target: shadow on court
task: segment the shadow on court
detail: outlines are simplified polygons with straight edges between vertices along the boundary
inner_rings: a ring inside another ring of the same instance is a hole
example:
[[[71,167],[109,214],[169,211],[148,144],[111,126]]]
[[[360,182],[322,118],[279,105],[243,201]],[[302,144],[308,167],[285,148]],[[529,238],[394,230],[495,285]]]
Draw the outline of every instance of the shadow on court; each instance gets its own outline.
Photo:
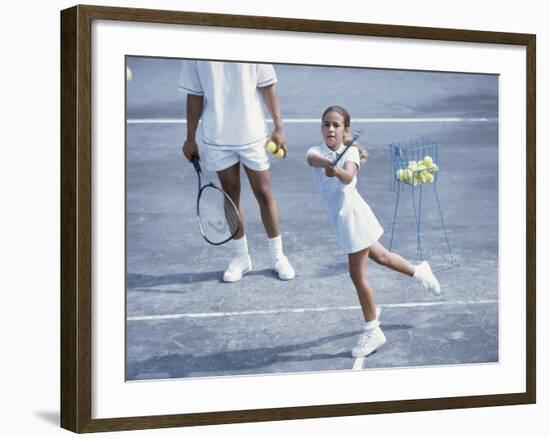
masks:
[[[127,274],[126,279],[126,284],[128,289],[151,288],[166,285],[180,284],[185,285],[220,279],[223,274],[223,271],[211,271],[213,272],[193,273],[186,273],[170,275],[161,275],[157,276],[140,274]]]
[[[324,337],[316,340],[295,344],[282,346],[226,351],[203,355],[181,354],[171,354],[151,357],[144,361],[134,363],[128,371],[127,380],[134,380],[145,379],[149,376],[162,376],[170,378],[178,378],[205,375],[222,375],[245,374],[264,369],[275,364],[291,363],[322,361],[337,359],[349,359],[349,353],[346,349],[332,353],[307,353],[307,351],[344,339],[358,336],[361,331],[352,331]],[[411,326],[401,325],[390,325],[383,328],[387,331],[411,329]]]
[[[127,274],[126,279],[126,284],[128,289],[154,288],[165,285],[187,285],[213,281],[223,283],[222,279],[224,270],[198,273],[186,273],[170,275],[161,275],[157,276],[140,274]],[[247,274],[247,277],[254,277],[261,276],[276,279],[277,277],[275,273],[272,269],[264,269],[260,270],[256,270]],[[334,269],[327,270],[326,275],[333,275]]]

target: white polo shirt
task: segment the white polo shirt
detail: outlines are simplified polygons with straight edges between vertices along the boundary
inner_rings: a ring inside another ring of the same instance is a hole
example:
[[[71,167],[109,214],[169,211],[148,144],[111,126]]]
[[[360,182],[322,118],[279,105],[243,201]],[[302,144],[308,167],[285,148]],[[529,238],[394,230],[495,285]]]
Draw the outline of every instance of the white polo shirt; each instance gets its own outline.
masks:
[[[268,64],[260,64],[185,60],[182,65],[178,87],[189,94],[204,96],[203,111],[201,116],[202,134],[204,146],[219,149],[243,149],[259,142],[265,142],[268,135],[262,101],[259,88],[276,83],[277,79],[273,66]]]

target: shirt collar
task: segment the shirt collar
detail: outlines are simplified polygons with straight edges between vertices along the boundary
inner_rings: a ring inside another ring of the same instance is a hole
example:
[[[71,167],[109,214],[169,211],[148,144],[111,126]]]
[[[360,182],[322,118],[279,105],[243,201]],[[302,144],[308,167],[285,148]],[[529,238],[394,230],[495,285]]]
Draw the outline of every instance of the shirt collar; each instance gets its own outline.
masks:
[[[324,142],[322,150],[324,155],[327,156],[327,155],[336,156],[340,154],[344,151],[345,147],[343,143],[342,143],[336,151],[334,151],[328,147]]]

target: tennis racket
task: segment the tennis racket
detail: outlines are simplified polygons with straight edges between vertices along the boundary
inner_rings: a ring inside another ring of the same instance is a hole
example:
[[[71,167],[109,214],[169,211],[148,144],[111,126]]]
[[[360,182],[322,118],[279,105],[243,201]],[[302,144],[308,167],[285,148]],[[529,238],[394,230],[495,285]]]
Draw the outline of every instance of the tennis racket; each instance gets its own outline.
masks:
[[[335,160],[332,165],[335,166],[339,161],[345,154],[347,151],[360,136],[361,136],[362,132],[363,131],[358,131],[353,137],[347,144],[344,150],[341,154],[339,154]]]
[[[202,172],[198,156],[193,156],[191,161],[197,173],[198,181],[198,191],[196,205],[196,211],[199,228],[203,237],[209,244],[216,245],[221,245],[234,238],[240,228],[240,218],[237,207],[227,194],[220,188],[211,182],[202,186],[201,179]]]

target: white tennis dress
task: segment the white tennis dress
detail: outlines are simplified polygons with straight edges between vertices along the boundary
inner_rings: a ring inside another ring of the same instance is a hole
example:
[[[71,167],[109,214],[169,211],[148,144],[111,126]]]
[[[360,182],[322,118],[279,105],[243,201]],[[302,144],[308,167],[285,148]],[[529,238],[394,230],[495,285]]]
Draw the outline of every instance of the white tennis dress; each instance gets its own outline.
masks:
[[[313,172],[316,186],[324,202],[332,225],[336,232],[339,244],[345,253],[354,253],[366,248],[377,242],[383,233],[383,229],[369,206],[356,189],[357,176],[347,185],[340,182],[337,177],[326,177],[324,168],[313,168]],[[324,144],[320,146],[315,146],[310,148],[306,154],[315,153],[334,161],[338,155],[346,148],[342,145],[335,153]],[[359,150],[355,147],[350,147],[338,163],[337,167],[343,167],[346,161],[351,161],[360,166]]]

